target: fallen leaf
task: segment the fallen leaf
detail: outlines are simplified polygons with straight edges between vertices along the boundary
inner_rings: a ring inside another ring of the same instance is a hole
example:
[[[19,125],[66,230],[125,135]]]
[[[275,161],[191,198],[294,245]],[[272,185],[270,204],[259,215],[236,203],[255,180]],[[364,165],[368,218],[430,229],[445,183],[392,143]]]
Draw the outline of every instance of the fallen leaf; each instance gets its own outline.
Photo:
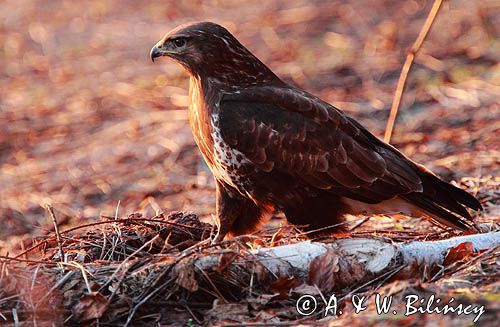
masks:
[[[76,319],[80,321],[87,321],[95,319],[100,319],[106,311],[108,309],[109,303],[106,297],[104,297],[101,293],[97,292],[91,292],[93,293],[83,295],[72,309],[72,312]]]
[[[474,251],[473,246],[471,242],[464,242],[455,247],[451,248],[448,252],[444,260],[444,264],[445,266],[449,266],[457,262],[464,262],[474,254]]]
[[[309,284],[313,285],[317,285],[319,289],[323,291],[328,292],[334,289],[336,280],[335,275],[339,272],[340,268],[339,263],[339,255],[336,251],[328,250],[328,251],[312,260],[309,267]]]
[[[218,272],[225,272],[232,262],[237,258],[239,254],[235,252],[231,251],[229,252],[225,252],[220,255],[219,258],[217,269]]]
[[[294,277],[287,278],[283,277],[280,277],[270,285],[270,287],[271,291],[279,293],[279,299],[284,299],[288,298],[291,289],[301,284],[300,280],[298,278]]]
[[[240,322],[244,322],[250,320],[250,316],[247,304],[230,303],[218,304],[218,301],[216,300],[212,309],[207,312],[208,317],[213,320],[215,320],[219,322],[227,320],[232,321]]]
[[[291,292],[295,293],[299,295],[306,295],[304,294],[311,295],[320,295],[320,293],[316,287],[304,283],[292,289]]]
[[[308,284],[317,286],[323,293],[328,294],[332,292],[350,288],[353,285],[355,285],[363,280],[367,274],[367,270],[365,265],[359,262],[356,256],[349,255],[340,250],[328,250],[328,251],[314,259],[310,265],[309,278]]]
[[[268,304],[272,300],[275,295],[276,294],[260,294],[258,297],[254,298],[249,298],[248,297],[247,302],[252,310],[256,310],[258,311],[260,310]]]
[[[173,269],[173,276],[176,277],[176,283],[180,286],[186,289],[191,292],[194,292],[198,290],[198,283],[197,283],[194,269],[195,269],[194,263],[192,258],[185,258],[175,265]]]
[[[255,318],[251,320],[251,322],[256,323],[266,323],[270,325],[276,324],[280,324],[280,319],[272,312],[267,312],[262,310],[258,312]]]

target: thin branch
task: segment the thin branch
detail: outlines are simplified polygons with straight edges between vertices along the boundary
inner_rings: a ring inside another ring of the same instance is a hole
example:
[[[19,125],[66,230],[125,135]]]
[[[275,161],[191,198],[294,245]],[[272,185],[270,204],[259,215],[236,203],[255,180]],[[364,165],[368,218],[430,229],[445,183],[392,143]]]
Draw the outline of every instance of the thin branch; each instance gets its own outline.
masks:
[[[24,263],[40,264],[51,265],[58,265],[59,263],[60,262],[51,261],[33,260],[25,259],[21,259],[16,257],[12,257],[8,256],[0,255],[0,262],[5,263],[9,261],[14,261]]]
[[[424,24],[417,38],[408,53],[400,75],[394,96],[389,117],[388,119],[384,136],[384,141],[388,143],[390,142],[395,122],[400,105],[407,77],[414,59],[425,39],[437,15],[442,3],[442,0],[435,0]]]
[[[154,243],[160,235],[158,234],[145,243],[131,254],[124,259],[117,267],[104,285],[101,286],[100,291],[106,288],[113,280],[125,264],[126,263],[141,251],[148,246]]]
[[[62,241],[58,226],[56,217],[53,208],[50,204],[47,204],[46,207],[52,219],[52,221],[54,225],[56,236],[61,258],[61,262],[65,262],[65,254],[63,248]]]

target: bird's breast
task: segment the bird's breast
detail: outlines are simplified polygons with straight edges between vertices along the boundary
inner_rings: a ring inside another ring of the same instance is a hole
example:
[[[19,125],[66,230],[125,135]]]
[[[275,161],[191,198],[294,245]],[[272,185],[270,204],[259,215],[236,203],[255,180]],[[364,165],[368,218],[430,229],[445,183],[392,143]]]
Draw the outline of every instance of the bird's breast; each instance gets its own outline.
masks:
[[[248,169],[247,164],[249,163],[243,154],[226,143],[223,138],[219,123],[218,101],[210,101],[210,99],[217,100],[216,96],[208,94],[203,89],[200,82],[194,78],[191,78],[190,85],[190,98],[189,119],[194,138],[206,162],[216,179],[227,184],[232,186],[243,194],[245,192],[244,185],[248,186],[248,182],[245,173]]]
[[[214,163],[212,170],[213,173],[216,178],[232,186],[240,191],[240,193],[245,193],[245,188],[249,185],[248,176],[248,170],[250,163],[247,159],[244,154],[230,146],[223,138],[219,124],[219,114],[213,114],[211,118],[213,147],[214,151],[213,155]]]
[[[191,77],[189,92],[190,101],[189,112],[189,121],[195,141],[209,167],[210,167],[214,164],[213,159],[213,143],[210,119],[208,111],[206,107],[200,82],[193,77]]]

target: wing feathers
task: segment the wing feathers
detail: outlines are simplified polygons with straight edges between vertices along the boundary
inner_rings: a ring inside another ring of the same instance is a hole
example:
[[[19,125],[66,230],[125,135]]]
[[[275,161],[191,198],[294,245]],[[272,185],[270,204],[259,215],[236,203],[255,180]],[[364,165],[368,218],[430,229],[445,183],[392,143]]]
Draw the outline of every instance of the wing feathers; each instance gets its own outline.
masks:
[[[380,176],[381,175],[376,175],[372,173],[372,172],[368,170],[361,164],[357,164],[357,162],[350,159],[346,162],[346,167],[350,172],[363,181],[370,184],[377,180]]]
[[[462,220],[471,218],[464,205],[476,210],[481,208],[479,202],[465,191],[458,189],[423,170],[393,147],[381,141],[365,129],[357,122],[329,104],[303,91],[291,88],[259,87],[224,95],[219,105],[221,118],[220,123],[223,138],[243,154],[258,167],[268,172],[272,170],[302,180],[306,186],[326,190],[331,190],[337,194],[368,203],[376,203],[400,196],[419,206],[431,214],[439,222],[465,230],[471,227]]]
[[[331,166],[340,165],[345,165],[347,162],[347,153],[343,146],[343,144],[339,144],[339,145],[333,152],[334,164]]]

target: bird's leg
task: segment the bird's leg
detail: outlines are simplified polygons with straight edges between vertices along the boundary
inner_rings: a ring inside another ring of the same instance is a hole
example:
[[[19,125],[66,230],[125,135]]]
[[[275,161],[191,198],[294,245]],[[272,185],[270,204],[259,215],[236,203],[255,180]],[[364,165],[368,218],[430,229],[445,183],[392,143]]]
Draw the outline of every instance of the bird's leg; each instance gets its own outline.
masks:
[[[342,224],[343,220],[341,215],[342,205],[338,196],[327,192],[320,192],[316,197],[303,197],[296,201],[287,203],[284,209],[284,214],[289,222],[295,225],[302,226],[301,229],[307,232],[309,237],[317,237],[323,235],[327,235],[333,232],[341,232],[346,229],[346,224]]]
[[[222,241],[228,233],[239,235],[251,230],[259,221],[261,210],[250,200],[241,196],[235,192],[230,194],[228,190],[230,187],[217,181],[216,184],[216,207],[217,219],[219,224],[217,233],[213,241],[215,243]]]
[[[227,192],[225,188],[220,182],[216,181],[216,217],[218,224],[217,232],[212,242],[215,243],[222,241],[226,235],[230,230],[232,225],[236,219],[238,215],[236,211],[235,205],[233,205],[231,197]]]

